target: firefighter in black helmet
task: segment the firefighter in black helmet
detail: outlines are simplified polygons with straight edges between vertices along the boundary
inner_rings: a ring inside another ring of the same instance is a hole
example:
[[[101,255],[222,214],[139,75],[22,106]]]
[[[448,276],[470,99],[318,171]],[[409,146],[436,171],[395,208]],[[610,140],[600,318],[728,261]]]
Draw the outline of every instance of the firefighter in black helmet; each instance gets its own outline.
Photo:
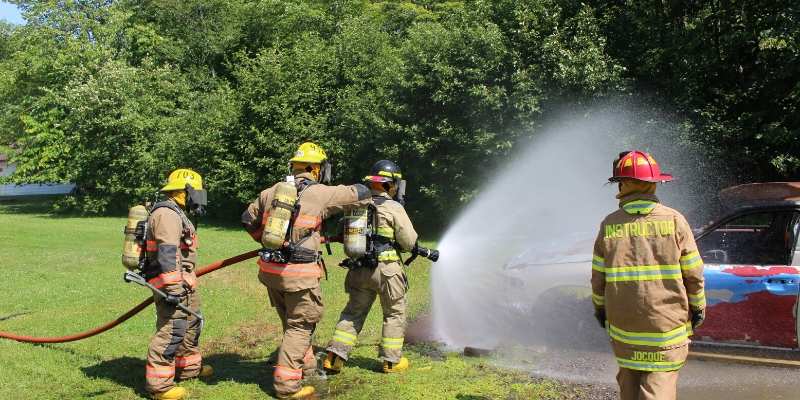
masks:
[[[379,297],[383,313],[382,339],[379,354],[383,362],[383,371],[387,373],[402,372],[409,368],[409,362],[402,354],[406,321],[406,303],[407,279],[398,251],[413,251],[417,240],[417,234],[403,206],[398,200],[398,190],[402,195],[402,175],[400,169],[393,161],[381,160],[374,164],[369,175],[363,179],[370,187],[375,208],[375,244],[372,248],[372,253],[364,256],[373,262],[353,262],[346,279],[346,290],[350,297],[337,325],[324,362],[324,368],[329,372],[339,372],[355,343],[375,298]]]

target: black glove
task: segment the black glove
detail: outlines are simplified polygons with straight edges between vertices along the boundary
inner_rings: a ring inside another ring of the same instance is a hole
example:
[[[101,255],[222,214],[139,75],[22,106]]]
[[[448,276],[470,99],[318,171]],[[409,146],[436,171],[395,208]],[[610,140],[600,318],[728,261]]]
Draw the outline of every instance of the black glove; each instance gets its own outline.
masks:
[[[693,330],[699,328],[703,323],[705,319],[705,311],[704,309],[702,310],[697,310],[699,311],[692,310],[691,313],[691,322],[692,328]]]
[[[605,329],[606,327],[606,313],[604,308],[600,307],[596,307],[594,315],[601,327]]]

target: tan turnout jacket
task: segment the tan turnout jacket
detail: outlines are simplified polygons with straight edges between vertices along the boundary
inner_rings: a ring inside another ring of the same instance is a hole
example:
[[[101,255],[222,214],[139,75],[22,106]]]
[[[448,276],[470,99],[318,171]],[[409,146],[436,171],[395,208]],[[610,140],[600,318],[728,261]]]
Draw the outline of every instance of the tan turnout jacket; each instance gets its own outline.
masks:
[[[318,253],[321,243],[321,236],[319,232],[323,221],[331,215],[341,211],[348,205],[360,206],[357,190],[354,186],[314,184],[307,187],[299,193],[299,214],[294,224],[292,241],[296,243],[306,236],[310,236],[299,245],[302,247]],[[316,287],[323,272],[321,267],[317,262],[280,264],[258,260],[260,271],[265,274],[266,284],[270,287],[285,291],[296,291]],[[256,241],[260,242],[263,228],[266,223],[274,196],[276,184],[260,193],[259,197],[251,203],[242,215],[242,222],[248,232]],[[296,175],[296,180],[310,180],[313,176],[309,173]],[[364,205],[371,199],[364,199]]]
[[[148,228],[146,246],[148,264],[143,272],[150,283],[170,294],[178,294],[183,292],[185,287],[194,288],[197,284],[195,273],[198,246],[196,232],[194,227],[185,214],[175,203],[168,199],[175,207],[158,207],[153,211],[148,220]]]
[[[635,194],[620,199],[621,208],[604,219],[595,243],[592,270],[593,301],[596,307],[606,307],[607,329],[620,367],[643,371],[672,371],[681,368],[686,359],[691,332],[690,309],[701,310],[705,308],[703,265],[690,226],[680,213],[659,203],[655,195]]]
[[[418,236],[403,206],[392,198],[388,193],[373,190],[373,201],[376,205],[377,213],[377,234],[395,241],[401,250],[406,251],[410,251],[414,246],[417,240]],[[378,256],[378,260],[383,263],[400,260],[396,250],[392,249],[383,252]]]

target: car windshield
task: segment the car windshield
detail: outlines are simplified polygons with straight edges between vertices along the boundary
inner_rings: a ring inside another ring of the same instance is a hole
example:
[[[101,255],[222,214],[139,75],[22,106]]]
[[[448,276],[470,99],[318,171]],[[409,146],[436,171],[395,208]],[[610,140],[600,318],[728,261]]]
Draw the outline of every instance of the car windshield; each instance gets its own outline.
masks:
[[[706,263],[715,264],[764,265],[789,265],[795,239],[797,226],[797,214],[791,211],[771,211],[765,212],[750,213],[736,217],[721,225],[699,240],[697,244]]]

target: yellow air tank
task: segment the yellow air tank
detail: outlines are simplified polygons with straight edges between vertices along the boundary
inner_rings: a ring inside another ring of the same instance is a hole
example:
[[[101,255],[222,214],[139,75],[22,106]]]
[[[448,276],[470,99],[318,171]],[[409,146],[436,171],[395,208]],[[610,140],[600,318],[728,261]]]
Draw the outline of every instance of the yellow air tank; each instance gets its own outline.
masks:
[[[355,260],[361,258],[366,254],[367,248],[368,220],[368,207],[361,207],[345,211],[343,220],[344,226],[343,239],[344,251],[349,258]]]
[[[269,215],[262,234],[261,241],[263,247],[270,250],[275,250],[279,249],[283,246],[292,216],[297,197],[297,190],[294,182],[281,182],[276,187],[273,202],[269,211]]]
[[[140,204],[129,209],[128,219],[124,231],[125,236],[123,249],[122,260],[123,265],[130,270],[134,270],[138,268],[140,259],[142,252],[143,238],[137,238],[137,226],[142,222],[146,221],[149,215],[147,209]],[[144,232],[141,232],[142,236]]]

